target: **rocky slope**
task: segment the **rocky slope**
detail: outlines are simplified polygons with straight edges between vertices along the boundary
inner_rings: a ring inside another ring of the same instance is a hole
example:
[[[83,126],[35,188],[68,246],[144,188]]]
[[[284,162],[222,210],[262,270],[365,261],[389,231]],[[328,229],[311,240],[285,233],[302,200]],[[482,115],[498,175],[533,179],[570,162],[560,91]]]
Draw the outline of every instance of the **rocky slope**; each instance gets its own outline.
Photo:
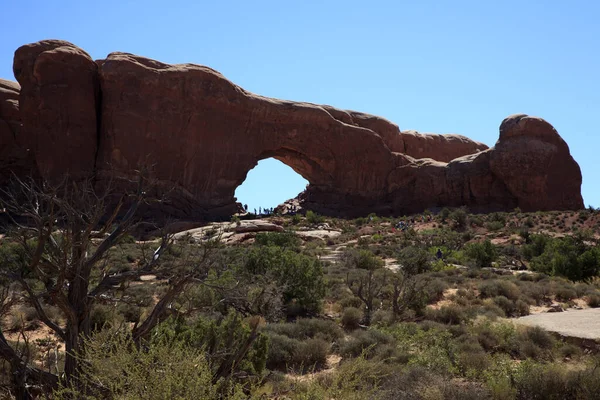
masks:
[[[51,181],[59,181],[66,175],[76,179],[91,177],[100,182],[114,175],[132,177],[141,166],[150,166],[158,183],[157,194],[167,195],[159,210],[153,210],[164,216],[194,218],[228,216],[236,210],[234,192],[259,160],[273,156],[288,165],[310,182],[304,198],[304,206],[323,213],[350,216],[370,213],[401,214],[435,207],[464,205],[480,210],[520,208],[524,210],[575,209],[583,207],[580,191],[581,173],[566,144],[550,124],[541,119],[523,115],[511,116],[501,123],[499,140],[493,149],[459,135],[434,135],[400,130],[398,126],[380,117],[318,105],[267,98],[247,92],[210,68],[193,64],[171,65],[126,53],[110,53],[106,59],[95,61],[84,51],[68,42],[49,40],[23,46],[15,52],[14,73],[21,86],[18,106],[15,102],[18,85],[3,83],[0,100],[0,126],[3,143],[1,161],[4,173],[12,168],[5,155],[15,137],[20,137],[21,148],[28,149],[40,175]]]

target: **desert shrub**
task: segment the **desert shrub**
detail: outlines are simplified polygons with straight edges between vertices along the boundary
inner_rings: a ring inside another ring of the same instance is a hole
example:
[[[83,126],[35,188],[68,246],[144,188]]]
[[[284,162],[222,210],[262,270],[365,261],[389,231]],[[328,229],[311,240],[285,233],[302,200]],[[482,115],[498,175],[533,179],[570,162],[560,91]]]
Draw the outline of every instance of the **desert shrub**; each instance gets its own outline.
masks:
[[[304,372],[308,371],[319,370],[326,366],[328,352],[330,348],[330,344],[321,338],[312,338],[301,342],[296,348],[294,352],[294,356],[292,365]]]
[[[185,321],[180,318],[170,318],[159,325],[152,334],[151,342],[159,345],[172,343],[179,344],[189,349],[199,349],[203,351],[212,368],[215,372],[228,364],[229,358],[236,354],[240,355],[236,369],[231,374],[242,372],[247,375],[260,376],[264,370],[267,357],[268,337],[257,329],[262,320],[258,317],[252,317],[244,320],[241,315],[231,311],[228,315],[215,318],[204,316],[199,316],[193,321]]]
[[[439,216],[442,222],[446,222],[446,221],[449,217],[451,213],[451,211],[446,207],[445,207],[440,211]]]
[[[513,346],[513,354],[518,355],[521,359],[530,358],[536,360],[552,360],[554,356],[553,351],[556,341],[552,335],[543,329],[538,327],[525,327],[518,330],[517,334],[514,339]]]
[[[384,326],[391,325],[395,320],[395,318],[393,312],[388,310],[379,309],[374,313],[373,314],[371,323],[374,325],[379,325]]]
[[[275,282],[282,288],[282,300],[289,310],[296,309],[301,313],[316,313],[320,308],[320,303],[325,293],[325,287],[321,263],[315,258],[276,246],[260,246],[250,250],[246,263],[243,266],[243,273],[263,276]]]
[[[37,313],[34,307],[29,306],[25,305],[19,305],[12,308],[8,318],[8,326],[9,330],[17,331],[22,330],[31,330],[36,329],[41,325],[37,318]]]
[[[352,295],[350,295],[343,297],[339,302],[340,306],[345,309],[346,308],[352,307],[357,308],[361,308],[363,304],[362,300],[361,299],[357,297]]]
[[[468,320],[468,316],[465,308],[455,304],[451,304],[449,305],[440,307],[439,309],[435,309],[427,308],[425,314],[426,318],[430,319],[434,321],[446,324],[459,324]]]
[[[302,221],[302,218],[300,214],[294,214],[291,219],[292,223],[292,224],[297,225]]]
[[[491,320],[495,320],[497,318],[505,318],[506,316],[505,311],[490,299],[486,299],[483,303],[479,313],[485,316]]]
[[[354,329],[358,328],[363,318],[363,314],[361,310],[355,307],[348,307],[343,310],[341,321],[342,326],[347,329]]]
[[[413,246],[403,248],[398,254],[396,258],[402,266],[402,272],[410,276],[423,273],[431,269],[431,263],[432,257],[429,252],[420,248]]]
[[[553,240],[550,236],[543,234],[539,234],[537,235],[530,235],[528,243],[522,247],[522,252],[524,257],[528,260],[530,260],[543,254],[547,245]]]
[[[576,291],[577,297],[583,297],[589,294],[593,294],[595,291],[594,287],[592,285],[585,283],[580,283],[582,282],[575,284],[573,288]]]
[[[299,345],[300,341],[287,336],[274,333],[267,333],[269,340],[268,355],[267,353],[266,367],[271,370],[287,371],[288,367],[292,367],[294,364],[294,354],[295,350]]]
[[[487,230],[494,232],[501,230],[505,226],[504,223],[503,223],[499,221],[492,221],[485,224]]]
[[[560,347],[559,351],[561,356],[561,357],[566,358],[571,358],[570,359],[579,357],[582,353],[582,351],[580,347],[576,345],[568,343]]]
[[[424,289],[429,303],[433,303],[438,301],[442,299],[445,291],[448,287],[447,283],[440,279],[434,279],[427,282]]]
[[[343,332],[337,324],[333,321],[314,318],[309,319],[299,319],[293,323],[278,323],[268,324],[264,329],[265,332],[272,332],[277,334],[284,335],[294,339],[303,340],[316,337],[321,338],[330,342],[334,341],[343,337]]]
[[[484,221],[482,217],[479,215],[471,215],[469,218],[471,225],[475,226],[480,227],[484,225]]]
[[[543,244],[532,250],[526,247],[524,254],[528,254],[531,260],[531,266],[533,270],[553,275],[563,276],[572,281],[588,281],[600,274],[600,248],[587,245],[585,236],[580,234],[573,235],[562,238],[549,239],[537,234],[536,239]]]
[[[496,260],[498,256],[496,248],[489,240],[486,240],[482,242],[468,244],[465,248],[466,255],[474,261],[476,266],[480,268],[485,267],[491,267],[492,262]]]
[[[371,329],[367,330],[358,330],[353,332],[350,338],[340,344],[339,349],[339,354],[345,358],[354,358],[359,356],[362,354],[367,358],[373,357],[376,353],[377,347],[383,345],[389,345],[394,343],[394,338],[391,336],[383,332],[376,329]]]
[[[366,224],[367,223],[367,219],[364,217],[359,217],[354,220],[354,224],[358,227],[360,227]]]
[[[547,295],[550,291],[549,285],[531,284],[526,284],[520,283],[519,288],[522,294],[526,299],[531,300],[531,304],[539,305],[546,300]]]
[[[383,261],[369,250],[365,249],[350,249],[346,250],[342,256],[342,264],[347,268],[352,269],[369,270],[369,271],[377,269],[383,266]]]
[[[533,362],[524,362],[519,367],[513,378],[514,384],[516,391],[516,399],[540,399],[557,400],[561,399],[572,398],[567,382],[567,374],[562,367],[553,364],[547,365],[538,364]]]
[[[565,302],[569,301],[575,298],[577,298],[577,292],[572,288],[564,286],[560,286],[555,289],[555,293],[556,299],[560,301]]]
[[[117,306],[117,314],[122,315],[125,321],[135,323],[139,322],[143,312],[142,308],[130,303],[122,303]]]
[[[122,319],[122,316],[118,314],[116,309],[117,308],[105,305],[98,304],[94,305],[90,314],[90,325],[93,331],[97,332],[104,329],[116,328]]]
[[[292,231],[287,231],[283,232],[261,232],[256,234],[255,241],[255,245],[264,246],[275,246],[293,249],[298,249],[301,243],[301,239]]]
[[[506,316],[514,316],[516,307],[514,302],[510,300],[504,296],[497,296],[493,298],[493,302],[499,307],[503,310]]]
[[[495,280],[490,280],[481,282],[478,287],[480,294],[482,298],[491,298],[499,296],[503,296],[511,300],[517,300],[520,295],[519,289],[514,283],[507,280],[493,279]]]
[[[318,224],[323,223],[324,219],[324,218],[315,212],[311,210],[308,210],[306,213],[306,220],[311,224]]]
[[[460,208],[456,209],[449,214],[449,219],[451,219],[453,223],[455,229],[460,230],[466,228],[468,220],[468,216],[466,211],[464,209]]]
[[[287,371],[292,370],[302,372],[320,369],[325,366],[330,344],[321,338],[315,338],[307,339],[303,341],[292,338],[272,332],[267,334],[270,339],[266,364],[267,368],[272,370]]]
[[[588,296],[586,301],[589,307],[593,308],[597,308],[600,307],[600,295],[598,294],[594,294]]]
[[[471,328],[473,334],[477,339],[478,342],[485,351],[491,353],[505,353],[513,355],[518,355],[517,330],[513,324],[505,322],[491,322],[488,320],[476,324]]]
[[[516,313],[515,316],[524,316],[529,315],[530,311],[530,309],[529,304],[521,299],[520,299],[515,302]]]
[[[81,388],[87,389],[86,400],[111,398],[156,400],[161,399],[195,399],[206,400],[218,398],[223,399],[239,399],[245,397],[241,387],[221,381],[213,382],[213,374],[208,361],[200,349],[190,349],[177,342],[150,344],[141,348],[135,345],[126,333],[105,331],[92,337],[87,343],[85,361],[83,365],[83,373],[78,379],[78,388],[64,387],[53,394],[52,398],[60,399],[81,398]]]
[[[464,376],[472,378],[482,376],[483,372],[491,365],[491,358],[485,351],[477,341],[468,340],[457,345],[457,362],[460,373]]]

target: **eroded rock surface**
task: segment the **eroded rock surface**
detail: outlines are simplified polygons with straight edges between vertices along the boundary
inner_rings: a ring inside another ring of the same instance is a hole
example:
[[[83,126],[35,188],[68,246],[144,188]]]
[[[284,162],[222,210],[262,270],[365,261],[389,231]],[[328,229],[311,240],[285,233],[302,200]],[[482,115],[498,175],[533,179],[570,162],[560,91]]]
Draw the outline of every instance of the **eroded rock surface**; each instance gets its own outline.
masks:
[[[99,93],[97,65],[86,52],[70,43],[56,40],[47,40],[23,46],[16,50],[13,65],[13,71],[21,86],[19,101],[21,115],[23,144],[32,151],[41,176],[48,180],[58,182],[67,175],[77,178],[89,176],[94,172],[99,132],[98,119],[98,99]]]
[[[66,173],[76,178],[91,177],[101,182],[114,174],[132,177],[141,166],[151,166],[158,183],[157,194],[166,196],[158,214],[186,219],[229,216],[237,210],[233,193],[260,159],[273,157],[288,165],[311,183],[302,197],[303,207],[330,214],[352,216],[376,212],[382,214],[402,214],[436,207],[465,205],[481,211],[519,207],[524,210],[574,209],[583,207],[580,191],[581,173],[566,144],[551,125],[541,119],[522,115],[509,117],[501,125],[499,139],[494,149],[459,135],[432,135],[400,130],[398,126],[380,117],[313,104],[272,99],[249,93],[210,68],[193,64],[171,65],[126,53],[112,53],[104,60],[92,61],[88,54],[70,43],[59,41],[44,41],[20,47],[15,54],[14,72],[21,85],[20,108],[21,133],[34,154],[41,173],[47,179],[61,179]]]
[[[0,184],[6,184],[10,180],[12,172],[18,176],[36,175],[34,161],[27,149],[19,140],[22,139],[21,130],[21,118],[19,110],[19,97],[20,87],[18,83],[0,79]]]

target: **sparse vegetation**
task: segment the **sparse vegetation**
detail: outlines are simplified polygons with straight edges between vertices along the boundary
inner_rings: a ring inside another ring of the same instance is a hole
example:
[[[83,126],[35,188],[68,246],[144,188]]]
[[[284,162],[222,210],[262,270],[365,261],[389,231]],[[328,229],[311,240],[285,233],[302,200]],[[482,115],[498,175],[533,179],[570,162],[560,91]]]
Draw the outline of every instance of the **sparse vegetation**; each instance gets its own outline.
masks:
[[[197,236],[172,239],[160,255],[160,266],[149,271],[144,266],[163,239],[141,241],[125,233],[107,252],[101,267],[90,274],[90,284],[96,286],[108,276],[131,276],[118,285],[107,286],[103,296],[89,308],[89,334],[81,341],[86,350],[86,361],[78,369],[78,381],[63,379],[67,358],[62,338],[49,329],[45,316],[62,330],[70,321],[61,305],[45,294],[57,280],[41,280],[50,271],[39,265],[32,267],[29,249],[37,249],[37,238],[27,236],[25,245],[13,231],[0,240],[0,261],[3,273],[0,308],[3,318],[0,332],[5,341],[0,355],[13,354],[0,365],[0,388],[13,396],[36,387],[54,391],[53,398],[71,398],[85,392],[88,398],[282,398],[397,398],[400,392],[405,398],[494,399],[567,398],[594,399],[600,389],[600,360],[590,350],[541,329],[514,323],[513,319],[556,307],[600,308],[598,238],[585,229],[600,222],[600,214],[588,211],[560,214],[519,212],[470,215],[463,209],[443,209],[436,215],[424,212],[409,229],[391,229],[399,221],[375,215],[348,221],[329,218],[309,212],[304,216],[275,217],[287,231],[244,234],[227,246],[217,244],[224,232],[218,223],[203,229]],[[167,295],[170,304],[141,338],[136,334]],[[324,223],[339,234],[320,239],[302,233]],[[176,296],[169,297],[177,277],[193,270],[195,275]],[[35,371],[20,389],[14,373],[23,364]],[[93,252],[103,242],[101,235],[90,239],[89,250]],[[60,241],[65,237],[61,227],[54,227],[50,235]],[[205,255],[207,236],[213,239],[208,259]],[[16,281],[6,278],[17,270],[22,274]],[[540,229],[561,229],[560,237]],[[28,294],[27,287],[36,293],[39,304]],[[57,377],[53,382],[41,383],[48,376]]]

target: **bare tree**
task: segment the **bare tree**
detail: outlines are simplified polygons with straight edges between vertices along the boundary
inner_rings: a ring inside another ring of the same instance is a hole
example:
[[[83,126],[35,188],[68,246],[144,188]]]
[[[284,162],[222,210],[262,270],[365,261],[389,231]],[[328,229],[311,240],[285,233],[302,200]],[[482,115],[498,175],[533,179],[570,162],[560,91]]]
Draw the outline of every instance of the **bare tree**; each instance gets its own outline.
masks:
[[[410,246],[402,249],[397,256],[398,261],[401,265],[398,271],[390,275],[390,279],[392,288],[391,295],[392,310],[395,318],[402,318],[407,310],[411,309],[418,311],[426,306],[426,287],[430,280],[422,274],[431,268],[431,255],[425,250],[414,246]]]
[[[127,288],[126,283],[146,274],[167,273],[169,287],[144,319],[133,328],[132,337],[138,343],[163,319],[172,303],[191,284],[207,278],[206,264],[210,254],[210,246],[199,246],[193,260],[187,259],[176,266],[170,264],[168,269],[162,266],[162,256],[173,243],[173,235],[165,234],[157,241],[151,256],[139,263],[132,271],[113,272],[107,258],[110,252],[134,227],[136,211],[146,200],[146,190],[149,183],[144,174],[140,173],[138,181],[133,183],[135,190],[114,201],[115,197],[108,189],[99,194],[90,181],[78,182],[66,181],[59,185],[18,180],[11,190],[4,193],[2,203],[5,213],[11,217],[14,230],[7,240],[15,241],[24,256],[17,262],[0,264],[0,276],[17,283],[23,300],[35,308],[39,320],[54,332],[66,345],[64,376],[60,377],[67,384],[76,386],[85,347],[85,338],[91,334],[91,308],[99,301],[114,297],[115,288]],[[52,389],[59,383],[59,376],[32,367],[13,349],[4,336],[0,326],[0,357],[9,362],[15,376],[24,377],[21,383],[27,381]],[[46,304],[58,307],[65,319],[52,318],[47,312]],[[21,398],[29,398],[24,393]]]
[[[380,300],[382,291],[386,284],[388,271],[383,267],[383,261],[367,250],[360,250],[358,251],[351,251],[345,254],[343,262],[347,267],[355,270],[347,273],[346,284],[353,294],[359,298],[365,304],[365,324],[370,325],[372,314],[374,312],[376,300]]]

